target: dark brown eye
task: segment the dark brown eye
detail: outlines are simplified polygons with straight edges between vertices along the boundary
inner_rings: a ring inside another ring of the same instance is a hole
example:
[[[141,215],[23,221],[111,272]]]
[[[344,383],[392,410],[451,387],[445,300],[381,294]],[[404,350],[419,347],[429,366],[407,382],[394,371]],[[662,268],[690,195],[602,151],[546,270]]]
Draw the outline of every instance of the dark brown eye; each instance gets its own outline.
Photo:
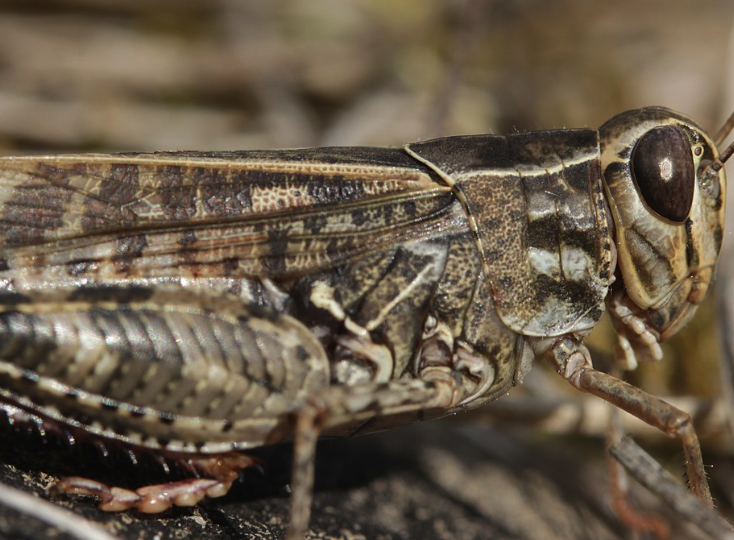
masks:
[[[632,156],[632,169],[637,184],[647,204],[656,212],[667,219],[678,222],[684,222],[691,208],[694,191],[695,175],[690,143],[686,135],[676,126],[669,125],[655,128],[646,133],[637,143]]]

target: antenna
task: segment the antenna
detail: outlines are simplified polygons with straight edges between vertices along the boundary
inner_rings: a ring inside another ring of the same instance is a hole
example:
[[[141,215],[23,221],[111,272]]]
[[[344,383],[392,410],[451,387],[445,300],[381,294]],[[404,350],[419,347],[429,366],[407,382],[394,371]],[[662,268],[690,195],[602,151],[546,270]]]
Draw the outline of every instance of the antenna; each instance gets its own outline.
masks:
[[[707,165],[702,172],[703,178],[716,173],[723,168],[725,163],[734,153],[734,142],[732,142],[724,151],[720,153],[719,157]],[[732,113],[717,133],[714,140],[717,147],[721,146],[734,129],[734,111]]]

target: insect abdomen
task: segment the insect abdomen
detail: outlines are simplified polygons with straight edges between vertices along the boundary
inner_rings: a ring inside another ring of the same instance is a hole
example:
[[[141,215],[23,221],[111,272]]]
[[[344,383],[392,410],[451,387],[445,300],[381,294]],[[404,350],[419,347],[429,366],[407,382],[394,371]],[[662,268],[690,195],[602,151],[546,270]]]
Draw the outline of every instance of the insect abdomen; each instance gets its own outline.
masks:
[[[140,443],[146,436],[165,440],[178,439],[189,443],[237,440],[238,433],[229,433],[238,422],[261,418],[277,419],[299,406],[301,394],[328,385],[328,365],[322,348],[302,325],[287,315],[240,306],[237,300],[196,295],[196,306],[188,302],[186,292],[157,292],[147,301],[113,304],[109,299],[95,303],[43,301],[43,294],[37,294],[32,304],[21,304],[0,314],[0,368],[0,387],[8,390],[19,404],[30,400],[29,410],[68,421],[81,417],[91,430],[97,420],[100,427],[129,438],[133,432],[140,436],[130,442]],[[263,426],[262,438],[276,421]]]

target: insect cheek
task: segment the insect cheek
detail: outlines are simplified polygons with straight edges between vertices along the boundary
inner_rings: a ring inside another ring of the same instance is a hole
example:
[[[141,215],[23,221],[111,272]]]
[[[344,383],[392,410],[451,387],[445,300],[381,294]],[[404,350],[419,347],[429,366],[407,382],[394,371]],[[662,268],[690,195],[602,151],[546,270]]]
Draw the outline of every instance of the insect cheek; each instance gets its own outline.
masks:
[[[647,323],[660,335],[660,341],[665,341],[674,335],[690,321],[695,313],[708,288],[708,281],[702,285],[697,282],[698,278],[693,276],[681,283],[659,307],[651,308],[647,316]]]

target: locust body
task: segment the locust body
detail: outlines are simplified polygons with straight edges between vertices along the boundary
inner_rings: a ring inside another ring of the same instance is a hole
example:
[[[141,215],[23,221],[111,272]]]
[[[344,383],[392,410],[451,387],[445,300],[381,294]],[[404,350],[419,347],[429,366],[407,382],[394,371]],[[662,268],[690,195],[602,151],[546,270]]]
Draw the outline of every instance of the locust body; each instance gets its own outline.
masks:
[[[576,387],[603,397],[684,441],[693,491],[710,500],[697,440],[686,416],[643,392],[593,369],[583,340],[608,308],[618,333],[621,363],[633,368],[638,359],[660,358],[659,342],[676,332],[692,315],[711,282],[723,234],[725,174],[706,167],[718,158],[716,146],[692,120],[663,108],[647,108],[617,116],[599,129],[561,130],[513,135],[452,137],[392,148],[329,148],[286,151],[128,154],[4,158],[0,163],[0,400],[9,418],[39,422],[151,452],[196,457],[205,476],[161,502],[161,491],[113,495],[100,484],[71,480],[66,490],[100,495],[109,510],[136,507],[148,512],[225,493],[247,459],[231,453],[292,438],[296,442],[295,532],[305,527],[313,446],[317,434],[346,436],[380,430],[485,404],[519,384],[536,357],[545,357]]]

